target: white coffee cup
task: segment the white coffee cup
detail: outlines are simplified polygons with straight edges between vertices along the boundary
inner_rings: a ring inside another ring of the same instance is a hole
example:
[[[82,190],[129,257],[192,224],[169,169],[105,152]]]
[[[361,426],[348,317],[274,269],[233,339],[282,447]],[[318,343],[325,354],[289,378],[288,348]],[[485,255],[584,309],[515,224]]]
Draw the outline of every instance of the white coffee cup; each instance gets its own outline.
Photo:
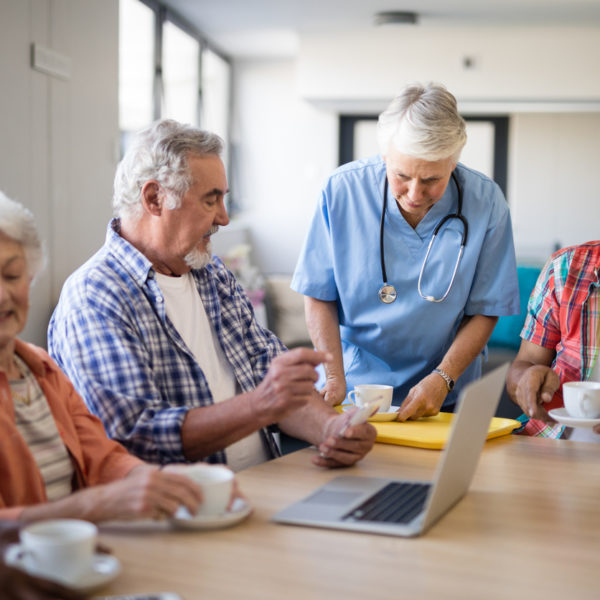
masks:
[[[19,563],[28,571],[36,575],[57,581],[74,582],[92,569],[98,531],[95,525],[87,521],[72,519],[52,519],[54,520],[39,521],[27,526],[20,531],[20,544],[11,545],[7,551],[7,560],[10,564]]]
[[[393,395],[393,386],[376,384],[358,384],[349,392],[348,396],[351,402],[357,406],[361,407],[367,404],[377,403],[378,407],[378,412],[390,412]]]
[[[564,406],[568,414],[575,418],[587,418],[591,419],[600,418],[600,382],[586,381],[576,381],[563,383],[563,396]]]
[[[217,516],[225,513],[230,501],[233,489],[234,477],[234,473],[229,468],[219,465],[214,466],[203,463],[183,465],[173,466],[168,470],[187,476],[198,484],[202,489],[203,500],[198,509],[197,516]],[[189,512],[182,507],[179,509],[189,516]]]

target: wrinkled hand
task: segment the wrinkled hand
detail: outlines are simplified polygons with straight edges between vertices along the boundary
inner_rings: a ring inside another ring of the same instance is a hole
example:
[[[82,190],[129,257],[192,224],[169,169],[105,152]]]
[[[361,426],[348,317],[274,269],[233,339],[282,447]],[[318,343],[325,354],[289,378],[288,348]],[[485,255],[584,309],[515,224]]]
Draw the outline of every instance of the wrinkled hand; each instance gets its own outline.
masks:
[[[324,387],[319,391],[327,405],[334,406],[341,404],[344,400],[346,395],[346,383],[343,377],[340,379],[336,377],[327,377]]]
[[[555,422],[548,414],[542,404],[549,403],[560,386],[560,381],[556,372],[549,367],[542,365],[533,365],[524,372],[516,388],[516,399],[519,405],[525,414],[531,418],[538,419],[547,423],[555,424]]]
[[[246,496],[240,490],[238,481],[234,477],[232,491],[229,503],[227,507],[229,510],[237,498],[240,498],[246,500]],[[182,474],[181,467],[184,466],[189,466],[189,463],[182,464],[174,463],[175,464],[168,465],[164,467],[163,472],[172,472]],[[208,469],[219,467],[225,467],[226,465],[217,464],[219,465],[204,463],[193,463],[194,467],[202,466]]]
[[[437,415],[439,412],[448,392],[445,381],[436,373],[430,373],[416,385],[412,387],[399,409],[397,420],[402,421],[409,419],[417,419],[421,417],[432,416]]]
[[[371,449],[375,441],[376,435],[376,430],[369,422],[352,426],[348,425],[351,416],[348,412],[330,417],[326,424],[324,430],[323,441],[318,445],[319,455],[313,458],[313,463],[319,466],[332,468],[350,466],[362,459]]]
[[[0,595],[3,600],[84,600],[84,596],[59,584],[43,579],[29,575],[20,570],[9,567],[0,562]]]
[[[180,505],[185,506],[191,514],[195,514],[202,499],[201,488],[189,478],[185,476],[158,469],[151,465],[141,465],[134,468],[126,478],[108,484],[96,486],[77,492],[72,496],[77,498],[84,518],[96,522],[115,519],[148,518],[156,519],[174,514]]]
[[[315,392],[314,384],[319,378],[315,366],[332,359],[328,353],[318,352],[308,348],[296,348],[276,357],[272,362],[266,375],[254,392],[256,399],[252,405],[260,421],[266,423],[273,423],[281,420],[307,403]]]

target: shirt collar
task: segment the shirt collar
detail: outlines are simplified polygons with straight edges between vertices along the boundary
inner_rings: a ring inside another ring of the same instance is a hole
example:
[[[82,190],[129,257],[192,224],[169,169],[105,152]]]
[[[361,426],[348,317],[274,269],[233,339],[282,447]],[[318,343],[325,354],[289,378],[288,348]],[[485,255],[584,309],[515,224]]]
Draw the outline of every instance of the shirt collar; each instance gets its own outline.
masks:
[[[120,220],[117,218],[113,218],[108,225],[105,243],[112,255],[116,258],[123,268],[129,272],[134,280],[141,286],[145,285],[148,279],[154,279],[154,269],[147,257],[126,240],[120,236]]]

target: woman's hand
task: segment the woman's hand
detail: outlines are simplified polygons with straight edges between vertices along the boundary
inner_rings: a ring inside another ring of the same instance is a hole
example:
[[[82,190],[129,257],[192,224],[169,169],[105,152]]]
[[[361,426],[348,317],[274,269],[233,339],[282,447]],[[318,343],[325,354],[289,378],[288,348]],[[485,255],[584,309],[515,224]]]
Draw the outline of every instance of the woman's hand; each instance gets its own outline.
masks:
[[[443,378],[436,373],[430,373],[417,384],[411,388],[407,396],[398,411],[398,415],[397,420],[402,421],[409,419],[417,419],[421,417],[432,416],[438,414],[445,399],[448,392],[446,384]]]
[[[346,394],[346,383],[344,377],[327,376],[326,382],[323,388],[319,392],[328,406],[335,406],[340,404],[344,401]]]
[[[246,497],[242,493],[239,487],[238,481],[234,477],[231,496],[227,507],[228,511],[231,508],[236,499],[240,498],[246,500]],[[163,472],[177,472],[181,473],[180,469],[181,465],[179,464],[172,464],[164,467]],[[207,469],[211,469],[217,467],[223,467],[226,465],[217,465],[205,463],[193,463],[196,468],[201,466]]]

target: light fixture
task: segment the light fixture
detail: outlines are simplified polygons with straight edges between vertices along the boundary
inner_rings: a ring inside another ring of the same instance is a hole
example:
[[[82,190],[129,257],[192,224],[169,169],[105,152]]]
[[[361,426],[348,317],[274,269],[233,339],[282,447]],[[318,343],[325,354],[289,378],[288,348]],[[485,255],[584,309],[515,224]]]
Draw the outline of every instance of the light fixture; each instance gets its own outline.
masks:
[[[416,24],[418,17],[417,13],[410,11],[386,11],[382,12],[375,13],[375,25],[400,24]]]

